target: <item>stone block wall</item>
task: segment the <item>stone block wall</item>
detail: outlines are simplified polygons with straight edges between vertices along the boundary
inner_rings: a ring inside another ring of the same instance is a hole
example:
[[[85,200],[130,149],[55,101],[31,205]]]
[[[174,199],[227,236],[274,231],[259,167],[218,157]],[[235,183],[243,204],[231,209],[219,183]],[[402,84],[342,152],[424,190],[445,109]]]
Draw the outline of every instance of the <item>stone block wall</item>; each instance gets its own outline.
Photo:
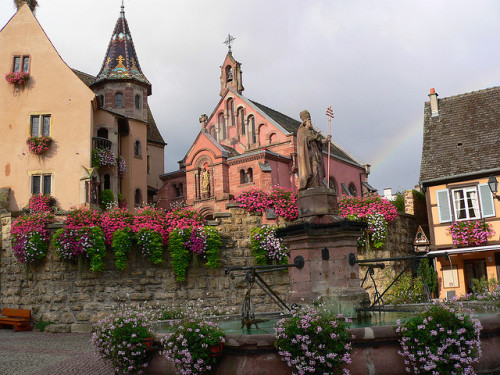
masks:
[[[76,264],[59,260],[54,248],[50,246],[47,257],[41,261],[30,266],[28,278],[26,278],[25,266],[19,263],[13,254],[10,244],[10,213],[2,218],[2,248],[0,252],[0,307],[32,309],[33,323],[41,319],[56,323],[47,327],[48,331],[65,332],[85,332],[90,330],[92,324],[104,313],[111,311],[120,304],[138,303],[183,304],[187,301],[199,300],[201,306],[236,307],[238,314],[247,288],[244,277],[231,278],[224,275],[224,266],[246,266],[255,264],[251,252],[249,234],[250,229],[261,224],[262,217],[248,214],[240,208],[230,208],[228,212],[220,214],[216,219],[223,242],[223,247],[221,252],[222,268],[209,270],[203,267],[202,260],[196,268],[191,263],[184,283],[176,282],[168,256],[161,265],[152,265],[133,251],[128,257],[128,268],[121,272],[115,269],[112,254],[107,254],[104,272],[90,273],[87,266],[81,273]],[[288,292],[288,278],[287,271],[269,274],[264,274],[264,279],[278,294],[286,299]],[[258,311],[278,311],[277,306],[256,285],[252,291],[254,308]]]

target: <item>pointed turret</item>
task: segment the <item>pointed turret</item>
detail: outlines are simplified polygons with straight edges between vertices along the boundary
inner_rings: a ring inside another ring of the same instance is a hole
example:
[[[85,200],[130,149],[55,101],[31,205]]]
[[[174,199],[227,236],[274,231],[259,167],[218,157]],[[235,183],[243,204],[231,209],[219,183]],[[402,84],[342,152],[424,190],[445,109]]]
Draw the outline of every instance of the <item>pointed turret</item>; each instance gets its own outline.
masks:
[[[125,15],[124,7],[122,4],[120,15],[117,21],[100,71],[97,76],[95,81],[91,86],[94,91],[100,98],[100,105],[104,108],[112,110],[143,121],[147,121],[148,117],[147,110],[147,97],[152,93],[152,86],[141,70],[128,24]]]
[[[122,4],[120,15],[117,21],[100,71],[96,79],[96,83],[106,80],[136,80],[148,86],[148,94],[151,94],[151,85],[141,70],[128,24],[125,16],[124,7]]]
[[[242,78],[241,63],[238,62],[233,58],[231,48],[232,42],[236,39],[228,33],[228,37],[224,43],[228,45],[228,52],[221,68],[221,75],[220,79],[221,83],[221,88],[220,95],[223,96],[226,91],[228,87],[231,87],[240,94],[241,94],[244,89],[242,82]]]

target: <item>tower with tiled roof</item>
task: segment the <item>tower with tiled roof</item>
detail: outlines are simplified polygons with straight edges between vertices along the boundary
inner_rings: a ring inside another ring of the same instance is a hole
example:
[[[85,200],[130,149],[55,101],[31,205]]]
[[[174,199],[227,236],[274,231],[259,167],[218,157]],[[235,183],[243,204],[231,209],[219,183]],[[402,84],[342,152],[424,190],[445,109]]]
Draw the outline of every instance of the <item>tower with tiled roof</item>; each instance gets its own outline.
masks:
[[[147,121],[148,117],[147,106],[147,98],[151,93],[151,84],[142,72],[135,49],[131,34],[125,15],[124,7],[122,4],[120,15],[115,25],[111,39],[100,70],[92,87],[100,99],[103,108],[112,110],[130,117],[140,120]]]

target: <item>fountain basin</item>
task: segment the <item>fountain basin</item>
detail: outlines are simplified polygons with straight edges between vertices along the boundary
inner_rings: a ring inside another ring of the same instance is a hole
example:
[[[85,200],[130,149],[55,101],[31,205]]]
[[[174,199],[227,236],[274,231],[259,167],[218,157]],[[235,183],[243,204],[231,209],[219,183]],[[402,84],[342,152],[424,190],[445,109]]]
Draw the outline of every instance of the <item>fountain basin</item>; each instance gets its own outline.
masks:
[[[227,334],[223,354],[213,374],[255,375],[274,375],[279,374],[287,375],[292,373],[291,369],[283,362],[274,346],[275,339],[274,334],[263,334],[249,335]],[[351,355],[352,363],[347,367],[353,375],[400,375],[406,373],[403,358],[397,353],[400,349],[398,338],[393,326],[373,326],[371,327],[355,328],[349,329],[354,336],[352,344],[353,348]],[[500,358],[498,354],[500,349],[500,313],[480,318],[482,326],[481,334],[482,356],[476,367],[477,374],[495,374],[500,373]],[[176,374],[174,366],[156,351],[147,370],[147,374],[166,375]],[[158,343],[165,334],[158,334],[154,339]]]

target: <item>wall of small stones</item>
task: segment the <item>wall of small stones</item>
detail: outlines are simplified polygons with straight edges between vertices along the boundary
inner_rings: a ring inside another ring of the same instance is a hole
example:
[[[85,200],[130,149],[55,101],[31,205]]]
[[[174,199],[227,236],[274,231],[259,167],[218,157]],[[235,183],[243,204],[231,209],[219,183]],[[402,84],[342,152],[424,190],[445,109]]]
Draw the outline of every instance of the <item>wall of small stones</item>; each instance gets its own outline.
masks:
[[[162,265],[152,265],[133,251],[129,254],[128,267],[125,271],[115,270],[112,254],[107,254],[104,272],[91,273],[86,266],[81,272],[76,264],[60,260],[51,245],[47,257],[41,261],[30,266],[28,276],[25,267],[14,257],[10,243],[10,227],[12,219],[10,213],[1,214],[2,232],[2,244],[0,252],[0,307],[31,309],[34,323],[40,320],[54,322],[46,330],[56,332],[88,332],[95,321],[121,304],[139,303],[182,304],[188,301],[199,300],[200,306],[237,307],[239,312],[247,287],[243,277],[230,278],[224,275],[224,267],[255,265],[250,246],[250,229],[267,221],[262,216],[249,214],[237,206],[228,208],[227,212],[217,214],[213,223],[220,232],[223,242],[221,254],[222,268],[211,270],[204,268],[202,262],[196,266],[190,265],[185,283],[176,282],[167,254]],[[410,254],[417,226],[413,216],[403,214],[398,221],[390,225],[388,241],[382,250],[361,251],[360,258],[384,257]],[[281,296],[288,297],[288,276],[286,272],[265,274],[265,280]],[[252,294],[254,306],[257,311],[276,311],[277,307],[259,288],[254,287]],[[375,278],[380,288],[389,281],[403,263],[399,262],[384,270],[376,270]],[[366,286],[369,293],[373,292],[372,284],[367,282]],[[365,267],[360,267],[360,278],[364,276]]]

